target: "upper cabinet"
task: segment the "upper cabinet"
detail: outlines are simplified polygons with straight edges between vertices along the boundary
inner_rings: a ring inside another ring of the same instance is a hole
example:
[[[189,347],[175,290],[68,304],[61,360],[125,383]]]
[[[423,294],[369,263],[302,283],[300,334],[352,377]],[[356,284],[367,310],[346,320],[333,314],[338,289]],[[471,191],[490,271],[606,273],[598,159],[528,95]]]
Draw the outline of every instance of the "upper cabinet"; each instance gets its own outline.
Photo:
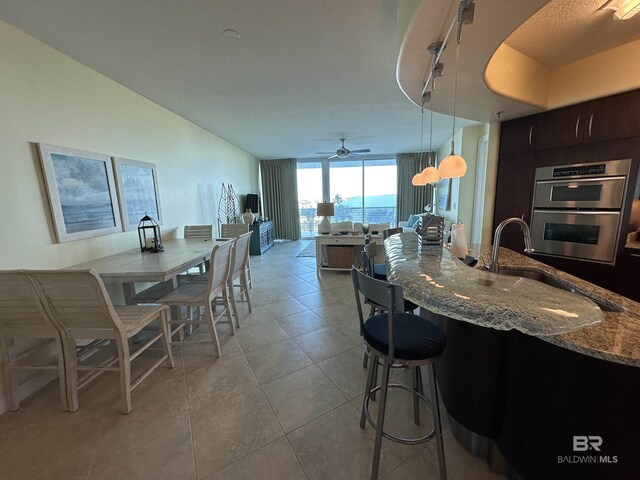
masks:
[[[536,145],[536,150],[568,146],[573,146],[582,143],[582,139],[586,117],[587,109],[586,104],[579,104],[563,108],[546,112],[538,115],[538,119]]]
[[[640,136],[640,91],[635,91],[628,93],[614,96],[588,102],[588,109],[583,139],[584,143],[621,139]]]
[[[552,148],[574,146],[579,144],[628,138],[640,136],[640,91],[631,92],[546,112],[535,116],[537,120],[535,149],[540,150]]]
[[[501,123],[500,154],[520,153],[534,150],[537,132],[536,131],[537,115],[533,115]]]

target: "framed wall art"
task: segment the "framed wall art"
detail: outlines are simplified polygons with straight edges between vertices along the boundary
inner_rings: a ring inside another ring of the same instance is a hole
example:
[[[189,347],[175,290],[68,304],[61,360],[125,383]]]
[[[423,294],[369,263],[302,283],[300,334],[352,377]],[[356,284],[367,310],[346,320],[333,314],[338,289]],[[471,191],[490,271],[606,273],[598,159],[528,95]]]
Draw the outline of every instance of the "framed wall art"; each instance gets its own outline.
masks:
[[[124,230],[136,230],[140,221],[146,214],[152,217],[158,224],[162,224],[162,219],[156,165],[152,163],[113,157],[113,165],[115,173]]]
[[[111,160],[108,155],[39,143],[38,148],[57,240],[61,243],[115,233],[122,231],[117,194]]]

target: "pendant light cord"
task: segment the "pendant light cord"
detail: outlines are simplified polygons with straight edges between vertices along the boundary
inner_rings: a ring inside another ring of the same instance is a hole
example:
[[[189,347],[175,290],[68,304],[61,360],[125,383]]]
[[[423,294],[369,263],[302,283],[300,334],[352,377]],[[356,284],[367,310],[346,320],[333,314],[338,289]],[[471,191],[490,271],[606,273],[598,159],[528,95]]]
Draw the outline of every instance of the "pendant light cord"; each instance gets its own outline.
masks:
[[[423,149],[424,119],[424,99],[422,100],[421,113],[421,128],[420,143],[419,164],[420,171],[422,171],[423,167],[423,162],[424,158]]]
[[[433,104],[430,110],[430,121],[429,144],[429,166],[435,166],[435,162],[432,148],[433,124]],[[435,89],[435,75],[432,75],[432,91],[431,102],[433,102],[433,92]]]
[[[459,53],[460,51],[460,41],[458,41],[456,47],[455,73],[454,88],[453,113],[452,141],[451,142],[451,155],[454,155],[454,143],[456,120],[456,112],[457,98],[458,76]],[[459,29],[461,30],[463,24],[459,23]]]

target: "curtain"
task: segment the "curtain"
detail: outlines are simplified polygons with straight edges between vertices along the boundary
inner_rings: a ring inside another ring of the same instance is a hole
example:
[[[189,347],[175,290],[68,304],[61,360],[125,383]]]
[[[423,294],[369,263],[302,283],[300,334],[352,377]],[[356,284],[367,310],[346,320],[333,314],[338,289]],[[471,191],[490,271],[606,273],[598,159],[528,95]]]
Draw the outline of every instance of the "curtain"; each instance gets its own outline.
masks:
[[[396,208],[397,222],[406,221],[411,214],[420,213],[424,212],[424,207],[429,204],[433,204],[433,195],[434,189],[432,185],[428,184],[424,186],[412,186],[412,179],[415,174],[420,172],[429,165],[430,160],[434,165],[436,152],[417,152],[415,153],[405,153],[397,154],[396,158],[397,164],[397,195]]]
[[[295,159],[274,159],[272,160],[260,160],[261,181],[264,200],[263,208],[265,216],[273,221],[274,231],[274,238],[296,240],[300,238],[300,223],[297,188],[297,163]]]

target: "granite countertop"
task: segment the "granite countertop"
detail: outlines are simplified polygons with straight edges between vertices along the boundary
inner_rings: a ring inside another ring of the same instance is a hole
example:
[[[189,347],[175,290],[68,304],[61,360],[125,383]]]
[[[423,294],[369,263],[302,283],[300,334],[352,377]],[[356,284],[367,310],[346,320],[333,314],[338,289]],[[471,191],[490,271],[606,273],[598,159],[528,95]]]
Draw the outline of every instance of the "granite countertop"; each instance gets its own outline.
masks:
[[[419,252],[418,237],[415,233],[404,233],[385,240],[389,280],[402,286],[406,298],[434,313],[486,327],[501,330],[515,329],[548,342],[577,352],[615,362],[640,367],[640,304],[506,248],[501,248],[499,261],[503,269],[518,268],[543,272],[582,294],[572,293],[526,278],[485,272],[481,260],[476,268],[467,267],[446,248]],[[473,246],[471,254],[479,258],[490,252],[490,246]],[[605,306],[615,308],[622,311],[603,311],[588,296]]]

